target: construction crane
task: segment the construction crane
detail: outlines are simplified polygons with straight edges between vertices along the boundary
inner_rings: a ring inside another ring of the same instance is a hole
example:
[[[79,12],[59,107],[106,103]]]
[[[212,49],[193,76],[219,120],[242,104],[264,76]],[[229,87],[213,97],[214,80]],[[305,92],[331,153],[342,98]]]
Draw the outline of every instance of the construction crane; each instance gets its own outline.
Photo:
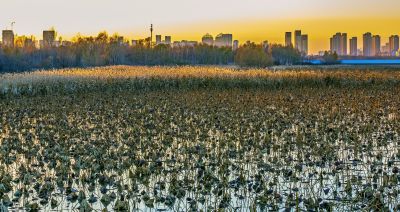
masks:
[[[11,30],[13,30],[13,27],[15,23],[15,21],[14,21],[12,22],[11,23]]]

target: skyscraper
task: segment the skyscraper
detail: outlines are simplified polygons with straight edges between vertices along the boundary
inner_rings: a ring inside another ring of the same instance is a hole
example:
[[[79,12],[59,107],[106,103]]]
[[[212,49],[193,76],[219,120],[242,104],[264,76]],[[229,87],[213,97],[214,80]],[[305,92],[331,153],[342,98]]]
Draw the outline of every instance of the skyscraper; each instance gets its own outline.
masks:
[[[292,42],[292,32],[286,32],[285,35],[285,46],[292,46],[293,45]]]
[[[338,32],[331,38],[330,39],[330,50],[331,52],[335,52],[339,55],[347,55],[347,33],[342,33]]]
[[[208,45],[213,46],[214,44],[214,40],[213,36],[207,33],[207,34],[202,37],[202,43]]]
[[[297,50],[301,51],[301,45],[302,47],[301,43],[301,39],[302,41],[301,36],[301,30],[296,30],[295,33],[294,37],[295,47]]]
[[[52,47],[54,44],[54,42],[56,38],[55,31],[53,30],[46,30],[44,31],[43,32],[43,47]]]
[[[2,45],[5,47],[13,48],[14,46],[14,34],[12,30],[3,30],[2,33]]]
[[[341,54],[341,48],[340,43],[341,37],[341,33],[337,33],[330,38],[330,50],[332,53]]]
[[[308,35],[306,34],[302,35],[301,36],[301,51],[304,55],[308,55]]]
[[[347,33],[342,33],[341,39],[340,42],[341,47],[342,51],[342,53],[341,51],[342,55],[347,55]]]
[[[350,55],[353,56],[357,56],[357,37],[352,37],[350,40]]]
[[[391,52],[389,52],[391,56],[396,56],[396,54],[399,50],[399,36],[397,35],[392,35],[391,37],[390,35],[389,42],[389,51]]]
[[[381,50],[381,56],[391,56],[390,51],[390,43],[384,43],[386,44],[382,45]]]
[[[381,39],[379,35],[374,35],[372,38],[372,56],[380,56],[381,50]]]
[[[231,49],[232,45],[232,36],[233,38],[232,34],[224,34],[220,33],[220,34],[216,36],[215,41],[215,45],[218,47],[230,47]]]
[[[161,43],[161,38],[162,40],[161,35],[156,35],[156,45],[162,44]]]
[[[171,43],[171,36],[165,36],[165,44],[170,45]]]
[[[369,32],[368,32],[363,35],[363,56],[373,56],[372,49],[372,34]]]

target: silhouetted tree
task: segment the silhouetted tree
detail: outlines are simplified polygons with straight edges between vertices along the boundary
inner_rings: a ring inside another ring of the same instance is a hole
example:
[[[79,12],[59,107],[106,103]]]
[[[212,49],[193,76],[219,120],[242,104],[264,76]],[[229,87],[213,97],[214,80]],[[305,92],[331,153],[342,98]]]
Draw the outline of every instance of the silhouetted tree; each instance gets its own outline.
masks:
[[[334,64],[338,63],[338,56],[336,52],[332,52],[334,53],[326,51],[325,51],[323,56],[323,60],[325,64]]]
[[[261,45],[257,45],[253,43],[252,43],[241,46],[237,49],[235,57],[235,63],[241,66],[250,67],[248,66],[255,67],[264,67],[272,65],[272,58],[270,54],[264,51],[264,49]]]
[[[291,46],[273,45],[272,45],[270,50],[273,58],[274,64],[279,65],[289,65],[300,64],[302,61],[302,57],[300,52],[296,49]]]
[[[17,38],[15,48],[6,48],[0,49],[0,71],[6,72],[40,69],[75,67],[86,67],[124,64],[125,65],[181,65],[214,64],[218,65],[235,64],[243,66],[250,66],[263,67],[271,65],[274,63],[288,65],[301,63],[301,57],[299,52],[291,47],[285,47],[278,45],[273,45],[269,48],[263,48],[262,45],[257,45],[253,43],[247,44],[234,51],[229,47],[218,47],[200,44],[192,46],[174,46],[161,44],[149,49],[150,38],[139,40],[135,46],[128,46],[127,41],[117,34],[110,36],[105,32],[101,32],[96,36],[82,36],[79,34],[72,39],[73,43],[63,46],[38,49],[32,44],[28,49],[24,41],[26,37]]]

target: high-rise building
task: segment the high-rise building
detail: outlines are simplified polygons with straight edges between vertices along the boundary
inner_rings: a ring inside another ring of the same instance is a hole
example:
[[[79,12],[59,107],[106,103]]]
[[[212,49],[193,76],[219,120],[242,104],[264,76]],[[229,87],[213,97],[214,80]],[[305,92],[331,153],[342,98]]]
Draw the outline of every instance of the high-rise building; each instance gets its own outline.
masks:
[[[341,33],[337,33],[330,38],[330,51],[333,53],[337,52],[335,53],[339,54],[341,51],[340,41]]]
[[[351,56],[355,56],[359,55],[356,53],[358,53],[357,48],[357,37],[352,37],[350,40],[350,54]]]
[[[381,50],[381,51],[380,55],[383,56],[391,56],[390,51],[390,43],[385,43],[385,45],[382,45]]]
[[[301,51],[301,45],[302,47],[301,42],[302,38],[301,37],[301,30],[296,30],[294,34],[295,34],[294,36],[295,48],[300,51]]]
[[[171,36],[165,36],[165,44],[170,45],[171,45]]]
[[[285,35],[285,46],[292,46],[293,45],[292,42],[292,32],[286,32]]]
[[[12,30],[3,30],[2,33],[2,46],[5,47],[13,48],[14,46],[14,34]]]
[[[162,44],[161,43],[161,38],[162,40],[161,35],[156,35],[156,45]]]
[[[342,51],[342,55],[346,55],[348,54],[347,51],[348,53],[347,48],[347,33],[342,33],[340,44],[342,48],[341,47]]]
[[[335,52],[339,55],[347,55],[347,33],[342,33],[338,32],[331,38],[330,39],[330,50],[331,52]]]
[[[55,31],[53,30],[46,30],[44,31],[43,32],[43,47],[52,47],[54,44],[54,42],[56,38]]]
[[[391,37],[390,35],[389,42],[389,46],[390,50],[389,48],[390,54],[392,56],[396,56],[396,55],[399,50],[399,36],[397,35],[392,35]]]
[[[238,40],[234,40],[233,43],[233,49],[234,51],[238,49],[239,47],[239,41]]]
[[[381,52],[381,37],[378,35],[374,35],[372,38],[372,53],[373,55],[371,56],[380,56]]]
[[[213,44],[214,46],[214,41],[213,36],[207,33],[207,34],[202,37],[202,43],[208,45],[212,46]]]
[[[215,46],[220,47],[227,47],[231,48],[232,46],[232,36],[233,38],[232,34],[224,34],[220,33],[220,34],[216,36],[215,41]]]
[[[363,56],[373,56],[372,47],[372,34],[368,32],[363,35]]]
[[[308,55],[308,35],[306,34],[302,35],[301,36],[301,51],[304,55]]]

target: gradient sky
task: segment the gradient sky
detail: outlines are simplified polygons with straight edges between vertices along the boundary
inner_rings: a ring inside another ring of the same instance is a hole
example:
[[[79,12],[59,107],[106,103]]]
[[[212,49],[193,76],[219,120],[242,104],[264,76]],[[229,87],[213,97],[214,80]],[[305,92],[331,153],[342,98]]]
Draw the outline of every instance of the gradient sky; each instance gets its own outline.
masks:
[[[391,34],[400,34],[400,0],[204,0],[200,1],[188,0],[148,0],[142,1],[130,0],[1,0],[0,28],[9,28],[12,21],[16,22],[14,29],[18,35],[34,35],[41,39],[41,30],[53,27],[65,38],[70,38],[79,32],[83,35],[95,35],[100,31],[106,30],[111,34],[116,32],[130,38],[139,38],[147,36],[150,23],[155,25],[155,34],[172,35],[172,40],[200,40],[202,35],[208,32],[215,36],[218,32],[233,33],[234,37],[242,42],[249,40],[259,42],[266,39],[270,42],[284,43],[284,32],[300,29],[305,33],[309,34],[309,47],[311,54],[329,48],[329,37],[336,32],[347,32],[349,37],[354,36],[359,36],[368,31],[382,36],[382,43],[385,43]]]

